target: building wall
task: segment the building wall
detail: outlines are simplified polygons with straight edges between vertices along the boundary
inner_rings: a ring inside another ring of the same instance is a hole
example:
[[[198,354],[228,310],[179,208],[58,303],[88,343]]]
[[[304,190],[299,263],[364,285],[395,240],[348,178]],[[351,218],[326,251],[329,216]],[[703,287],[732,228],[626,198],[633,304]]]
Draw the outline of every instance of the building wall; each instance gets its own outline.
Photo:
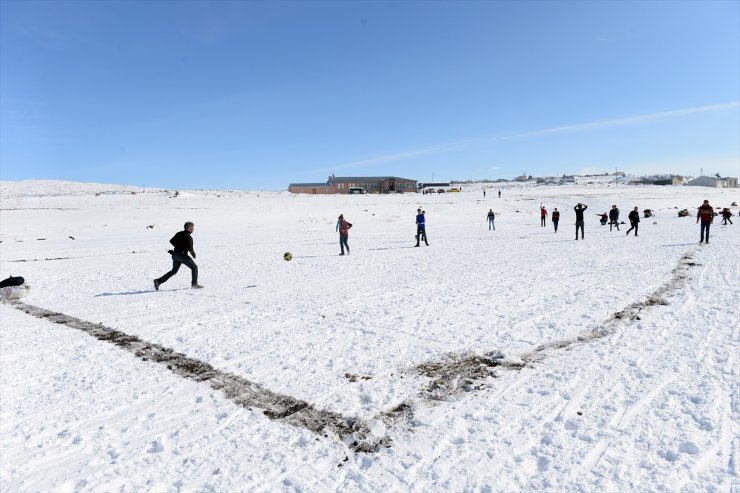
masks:
[[[292,193],[319,194],[334,194],[338,193],[336,187],[332,186],[301,187],[292,187],[292,186],[288,188],[288,191]]]
[[[716,187],[724,187],[724,181],[709,177],[703,176],[690,181],[688,184],[690,186],[695,186]]]

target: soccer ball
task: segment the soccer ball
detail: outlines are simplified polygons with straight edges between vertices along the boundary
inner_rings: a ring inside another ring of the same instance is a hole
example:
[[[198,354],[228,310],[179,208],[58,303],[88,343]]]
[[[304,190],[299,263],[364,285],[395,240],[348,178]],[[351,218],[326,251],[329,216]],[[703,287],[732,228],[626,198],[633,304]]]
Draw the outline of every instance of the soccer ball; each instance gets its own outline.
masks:
[[[285,259],[283,260],[290,261],[292,258],[292,254],[289,252],[285,252],[283,258]]]

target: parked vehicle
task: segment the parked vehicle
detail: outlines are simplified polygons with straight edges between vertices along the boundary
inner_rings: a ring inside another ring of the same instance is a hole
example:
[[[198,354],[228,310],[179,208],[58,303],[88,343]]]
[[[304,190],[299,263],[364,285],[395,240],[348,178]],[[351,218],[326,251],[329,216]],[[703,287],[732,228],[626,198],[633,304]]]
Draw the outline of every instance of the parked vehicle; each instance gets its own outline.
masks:
[[[363,188],[357,187],[355,188],[350,188],[348,193],[351,194],[366,194],[367,192],[367,190]]]

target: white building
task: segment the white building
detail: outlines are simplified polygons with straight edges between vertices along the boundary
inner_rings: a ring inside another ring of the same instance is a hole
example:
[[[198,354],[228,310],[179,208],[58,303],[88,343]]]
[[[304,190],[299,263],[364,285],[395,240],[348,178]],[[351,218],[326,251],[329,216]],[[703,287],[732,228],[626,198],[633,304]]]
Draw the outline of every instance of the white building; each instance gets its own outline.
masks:
[[[720,178],[705,176],[700,176],[688,182],[687,185],[692,186],[700,186],[720,188],[737,188],[737,178]]]

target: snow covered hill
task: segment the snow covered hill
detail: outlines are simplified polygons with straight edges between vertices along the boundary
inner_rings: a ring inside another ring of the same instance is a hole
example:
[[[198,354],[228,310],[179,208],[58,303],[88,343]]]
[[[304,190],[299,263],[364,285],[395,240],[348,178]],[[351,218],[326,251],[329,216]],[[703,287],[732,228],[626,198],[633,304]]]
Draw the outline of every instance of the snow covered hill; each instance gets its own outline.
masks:
[[[503,189],[502,198],[473,186],[458,194],[311,196],[275,192],[171,191],[69,183],[0,183],[0,277],[23,275],[34,288],[23,304],[0,304],[0,438],[0,488],[4,491],[463,491],[725,491],[738,489],[740,442],[738,380],[740,278],[736,256],[740,242],[740,225],[713,224],[710,245],[700,245],[696,218],[678,218],[678,209],[695,210],[706,197],[717,209],[740,199],[737,190],[690,187],[563,186]],[[171,268],[168,239],[187,221],[195,222],[194,242],[203,290],[191,290],[186,266],[156,292],[151,281]],[[620,206],[623,221],[632,207],[655,210],[655,217],[641,220],[638,237],[600,225],[597,216],[614,204]],[[348,236],[352,255],[339,257],[336,217],[341,213],[354,225]],[[425,209],[430,247],[414,248],[416,207]],[[587,203],[585,241],[573,241],[573,205]],[[539,225],[539,204],[562,211],[559,232]],[[495,231],[488,231],[486,213],[496,211]]]

